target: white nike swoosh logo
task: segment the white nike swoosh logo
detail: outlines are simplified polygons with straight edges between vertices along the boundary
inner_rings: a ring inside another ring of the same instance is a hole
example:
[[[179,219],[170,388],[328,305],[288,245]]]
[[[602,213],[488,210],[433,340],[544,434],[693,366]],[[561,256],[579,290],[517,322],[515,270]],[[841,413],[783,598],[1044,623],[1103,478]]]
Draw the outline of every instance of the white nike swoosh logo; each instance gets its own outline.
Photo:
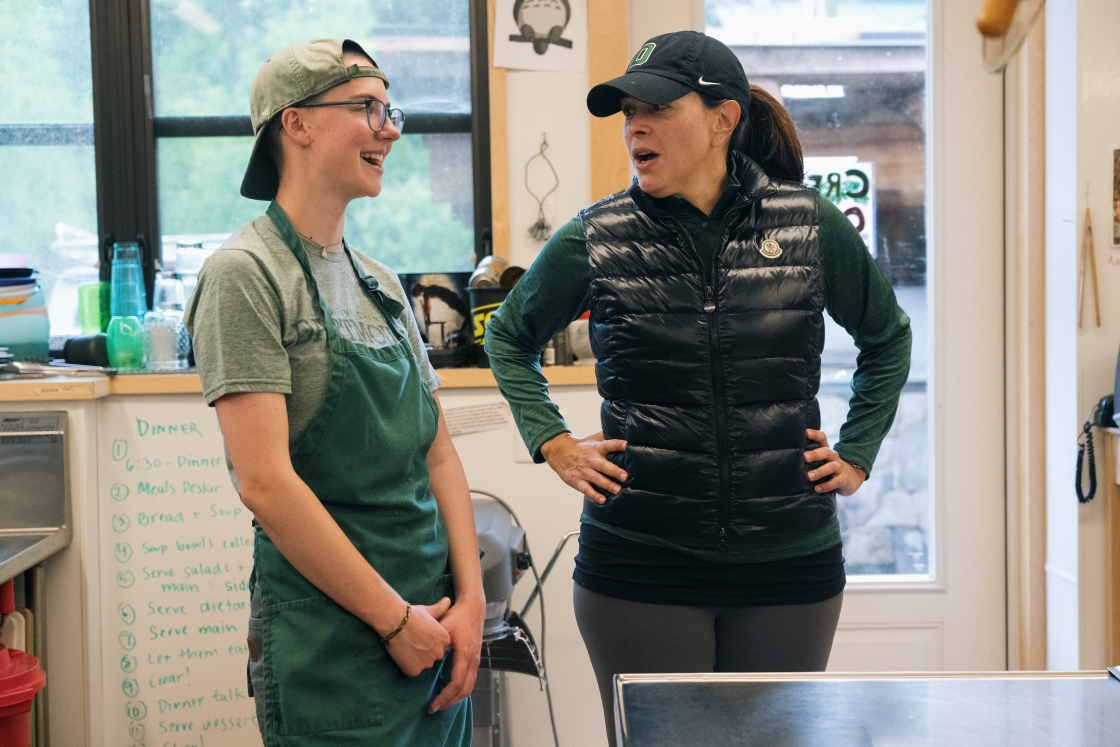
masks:
[[[709,82],[704,80],[702,75],[698,80],[698,84],[705,86],[710,86],[721,85],[717,82]]]

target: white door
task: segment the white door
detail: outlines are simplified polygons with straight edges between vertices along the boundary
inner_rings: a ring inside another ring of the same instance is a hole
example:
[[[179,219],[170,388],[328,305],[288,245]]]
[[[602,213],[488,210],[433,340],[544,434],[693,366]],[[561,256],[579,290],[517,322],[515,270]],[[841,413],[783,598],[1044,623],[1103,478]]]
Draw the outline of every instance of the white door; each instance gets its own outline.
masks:
[[[782,97],[799,128],[810,174],[850,213],[913,322],[914,344],[911,374],[894,424],[867,485],[840,505],[849,583],[830,665],[831,670],[977,670],[1006,668],[1003,320],[1003,243],[1002,80],[982,71],[975,1],[959,0],[928,4],[923,0],[707,0],[707,31],[735,49],[751,81]],[[846,413],[856,349],[845,332],[830,320],[821,389],[823,423],[834,443]]]

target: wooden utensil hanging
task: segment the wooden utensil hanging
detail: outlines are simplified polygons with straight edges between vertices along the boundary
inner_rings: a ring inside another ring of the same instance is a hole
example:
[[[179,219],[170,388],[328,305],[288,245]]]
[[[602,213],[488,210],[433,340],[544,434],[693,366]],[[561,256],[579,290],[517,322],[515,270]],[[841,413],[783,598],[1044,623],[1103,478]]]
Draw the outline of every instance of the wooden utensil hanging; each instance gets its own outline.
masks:
[[[1091,212],[1087,206],[1085,217],[1085,227],[1083,237],[1080,275],[1079,280],[1079,307],[1078,324],[1079,328],[1083,326],[1084,302],[1086,287],[1086,275],[1091,276],[1092,290],[1094,299],[1097,328],[1101,325],[1099,296],[1095,256],[1095,251],[1091,220]]]

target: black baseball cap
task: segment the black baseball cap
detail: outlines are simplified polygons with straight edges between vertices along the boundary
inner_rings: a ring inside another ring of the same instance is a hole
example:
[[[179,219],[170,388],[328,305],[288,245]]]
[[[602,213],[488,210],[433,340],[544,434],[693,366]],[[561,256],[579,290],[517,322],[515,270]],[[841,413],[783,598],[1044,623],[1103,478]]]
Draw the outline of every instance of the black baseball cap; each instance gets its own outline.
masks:
[[[620,111],[620,98],[629,96],[649,104],[667,104],[693,91],[720,100],[736,100],[741,106],[742,120],[746,121],[751,98],[749,83],[741,63],[732,51],[720,41],[696,31],[680,31],[653,37],[639,49],[622,76],[594,86],[587,95],[587,106],[591,114],[597,117],[608,117]]]

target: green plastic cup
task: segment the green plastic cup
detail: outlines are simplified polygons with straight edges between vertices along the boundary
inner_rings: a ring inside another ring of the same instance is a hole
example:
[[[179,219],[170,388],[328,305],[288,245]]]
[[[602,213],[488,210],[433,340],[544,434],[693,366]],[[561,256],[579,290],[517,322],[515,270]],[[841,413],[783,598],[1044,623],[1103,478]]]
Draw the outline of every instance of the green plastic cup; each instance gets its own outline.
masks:
[[[109,322],[107,333],[107,349],[110,365],[113,369],[124,370],[135,370],[143,368],[144,360],[144,343],[143,324],[139,317],[133,316],[114,316]]]
[[[78,288],[81,331],[83,335],[94,334],[106,331],[110,318],[110,284],[106,282],[93,281],[80,284]]]

